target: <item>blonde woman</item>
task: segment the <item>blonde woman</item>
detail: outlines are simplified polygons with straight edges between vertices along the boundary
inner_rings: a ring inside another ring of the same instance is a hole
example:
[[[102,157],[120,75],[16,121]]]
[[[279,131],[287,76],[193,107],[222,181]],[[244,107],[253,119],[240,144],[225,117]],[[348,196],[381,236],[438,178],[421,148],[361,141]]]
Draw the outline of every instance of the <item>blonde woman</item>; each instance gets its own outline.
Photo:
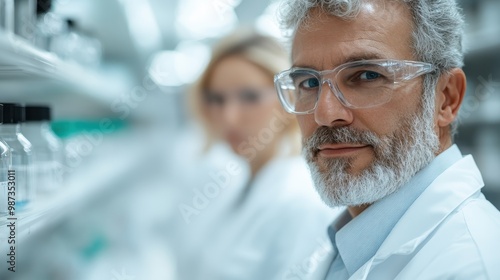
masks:
[[[297,123],[293,117],[285,113],[281,107],[273,85],[273,74],[289,66],[288,54],[276,40],[252,32],[240,31],[216,44],[211,61],[191,94],[191,106],[204,131],[204,156],[198,163],[207,169],[190,172],[201,183],[193,183],[179,207],[180,213],[187,223],[177,241],[179,279],[187,280],[228,279],[284,279],[288,270],[304,260],[326,235],[324,230],[334,218],[334,213],[322,203],[314,190],[307,167],[299,154],[300,146]],[[305,245],[303,240],[310,240]]]

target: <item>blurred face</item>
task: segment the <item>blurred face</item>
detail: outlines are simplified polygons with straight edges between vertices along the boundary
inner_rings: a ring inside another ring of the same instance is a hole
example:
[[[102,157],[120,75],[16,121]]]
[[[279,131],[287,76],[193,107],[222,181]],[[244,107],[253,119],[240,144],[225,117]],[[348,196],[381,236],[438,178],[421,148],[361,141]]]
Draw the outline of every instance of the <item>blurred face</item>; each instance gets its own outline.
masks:
[[[323,84],[317,107],[313,114],[297,116],[302,133],[304,146],[303,151],[311,169],[316,187],[325,202],[332,206],[344,205],[355,206],[372,203],[395,191],[432,160],[438,147],[438,139],[434,131],[433,108],[424,105],[422,101],[423,86],[421,77],[407,82],[396,90],[388,103],[370,108],[358,109],[350,109],[343,106],[327,85]],[[411,47],[411,14],[401,2],[372,1],[364,3],[362,11],[355,20],[346,21],[330,16],[321,15],[317,10],[313,10],[307,26],[299,29],[294,39],[292,57],[294,66],[310,68],[321,71],[334,68],[346,62],[367,59],[385,59],[414,60]]]
[[[277,96],[273,86],[273,77],[255,65],[238,56],[230,56],[220,61],[216,66],[208,82],[208,86],[205,92],[205,100],[210,121],[217,134],[229,144],[236,153],[242,154],[242,147],[250,141],[257,139],[259,133],[269,126],[269,122],[277,112],[282,112]]]

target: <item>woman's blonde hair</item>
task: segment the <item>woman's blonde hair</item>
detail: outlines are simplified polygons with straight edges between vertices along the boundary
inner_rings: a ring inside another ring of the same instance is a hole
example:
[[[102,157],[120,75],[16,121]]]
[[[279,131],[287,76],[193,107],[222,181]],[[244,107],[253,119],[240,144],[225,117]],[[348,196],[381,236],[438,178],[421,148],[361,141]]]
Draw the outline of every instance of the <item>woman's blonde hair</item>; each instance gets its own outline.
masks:
[[[215,142],[216,138],[210,123],[204,97],[204,92],[207,87],[213,72],[219,62],[228,57],[235,56],[242,58],[258,67],[268,74],[271,80],[275,74],[290,67],[289,57],[288,53],[280,43],[273,38],[259,34],[250,29],[241,29],[224,38],[213,47],[211,59],[205,70],[199,79],[193,86],[190,92],[189,105],[193,114],[201,123],[206,133],[206,140],[205,151],[209,149]],[[290,119],[282,134],[285,138],[289,138],[293,153],[297,153],[300,148],[300,140],[297,123],[295,119]]]

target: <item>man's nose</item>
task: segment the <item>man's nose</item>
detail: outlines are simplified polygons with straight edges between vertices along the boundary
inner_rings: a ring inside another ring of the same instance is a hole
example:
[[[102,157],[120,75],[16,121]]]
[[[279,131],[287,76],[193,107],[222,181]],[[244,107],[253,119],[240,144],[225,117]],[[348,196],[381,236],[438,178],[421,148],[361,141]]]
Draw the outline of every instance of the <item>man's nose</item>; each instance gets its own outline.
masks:
[[[327,80],[323,82],[318,98],[317,105],[316,109],[314,113],[316,123],[321,126],[333,127],[334,126],[343,126],[351,124],[353,120],[353,116],[352,111],[344,106],[340,101],[336,94],[336,90],[333,85],[331,81]]]

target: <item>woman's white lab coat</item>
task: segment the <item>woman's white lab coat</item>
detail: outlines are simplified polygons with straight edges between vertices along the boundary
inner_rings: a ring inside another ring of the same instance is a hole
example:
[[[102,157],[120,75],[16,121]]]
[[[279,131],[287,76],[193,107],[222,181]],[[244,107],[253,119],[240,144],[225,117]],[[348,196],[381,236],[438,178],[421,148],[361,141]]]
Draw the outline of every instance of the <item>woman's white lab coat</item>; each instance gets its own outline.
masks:
[[[478,279],[500,279],[500,213],[491,203],[486,200],[480,190],[484,185],[479,171],[471,156],[466,156],[442,173],[423,193],[411,206],[393,229],[375,255],[348,279],[405,279],[461,279],[465,280]],[[324,280],[327,273],[334,254],[331,247],[325,250],[324,246],[314,254],[313,265],[309,271],[309,276],[302,279]]]
[[[189,224],[183,223],[179,224],[178,233],[174,241],[177,248],[176,255],[178,259],[179,279],[186,280],[233,280],[280,279],[291,265],[308,257],[315,249],[315,240],[327,237],[326,229],[340,211],[328,208],[320,199],[313,186],[307,166],[301,157],[288,157],[282,156],[274,159],[263,167],[252,181],[244,198],[243,193],[247,186],[249,175],[249,169],[244,167],[240,175],[232,176],[230,186],[223,189],[218,196],[214,197],[206,208],[193,217]],[[200,188],[212,179],[207,174],[224,171],[228,162],[236,162],[243,167],[248,166],[241,158],[237,158],[225,148],[217,146],[198,164],[203,165],[204,172],[194,171],[190,178],[191,187]],[[189,190],[182,202],[189,205],[193,192]]]

